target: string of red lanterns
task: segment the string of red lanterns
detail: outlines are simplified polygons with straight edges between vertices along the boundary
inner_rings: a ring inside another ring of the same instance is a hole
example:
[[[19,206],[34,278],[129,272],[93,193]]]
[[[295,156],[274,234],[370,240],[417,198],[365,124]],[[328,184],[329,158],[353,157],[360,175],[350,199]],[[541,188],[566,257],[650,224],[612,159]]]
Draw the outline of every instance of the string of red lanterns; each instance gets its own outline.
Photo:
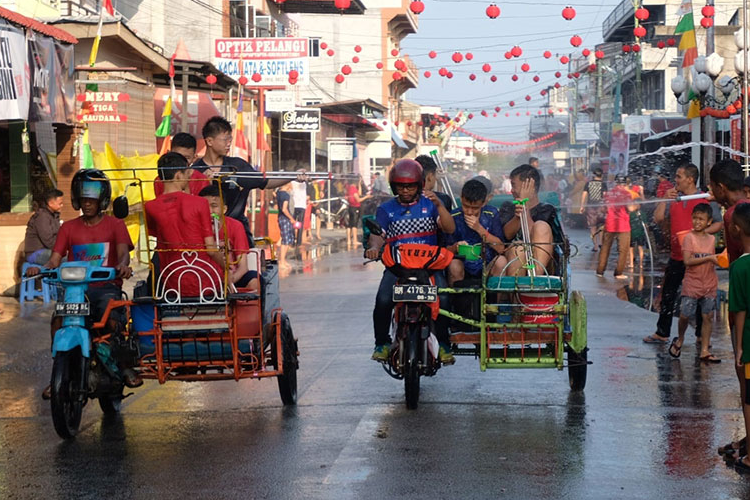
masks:
[[[508,146],[519,146],[535,144],[546,141],[554,136],[554,133],[550,133],[535,139],[524,141],[502,141],[481,136],[473,132],[467,130],[457,125],[454,129],[475,139],[497,145]],[[482,112],[486,114],[486,110]]]

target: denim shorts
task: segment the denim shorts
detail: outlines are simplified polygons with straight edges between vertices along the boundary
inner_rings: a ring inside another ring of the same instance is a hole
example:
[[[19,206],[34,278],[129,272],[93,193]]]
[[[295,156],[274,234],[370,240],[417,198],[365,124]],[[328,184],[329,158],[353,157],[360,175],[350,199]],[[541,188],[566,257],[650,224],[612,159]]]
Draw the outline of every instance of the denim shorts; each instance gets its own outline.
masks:
[[[681,301],[680,310],[681,316],[691,318],[695,316],[697,310],[697,306],[700,305],[701,314],[707,314],[716,310],[716,297],[711,297],[691,298],[693,297],[682,296]]]

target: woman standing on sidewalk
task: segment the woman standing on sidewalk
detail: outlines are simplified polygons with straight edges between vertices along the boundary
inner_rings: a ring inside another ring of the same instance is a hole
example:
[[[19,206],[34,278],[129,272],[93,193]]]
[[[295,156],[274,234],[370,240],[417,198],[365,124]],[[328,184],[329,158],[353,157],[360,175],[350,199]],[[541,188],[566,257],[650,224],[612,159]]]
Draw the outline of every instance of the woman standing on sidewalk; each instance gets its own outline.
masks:
[[[361,218],[361,207],[362,201],[369,199],[371,195],[362,196],[362,188],[361,177],[359,176],[347,185],[346,194],[348,206],[348,215],[346,227],[347,237],[347,249],[356,248],[359,243],[357,239],[358,228]]]

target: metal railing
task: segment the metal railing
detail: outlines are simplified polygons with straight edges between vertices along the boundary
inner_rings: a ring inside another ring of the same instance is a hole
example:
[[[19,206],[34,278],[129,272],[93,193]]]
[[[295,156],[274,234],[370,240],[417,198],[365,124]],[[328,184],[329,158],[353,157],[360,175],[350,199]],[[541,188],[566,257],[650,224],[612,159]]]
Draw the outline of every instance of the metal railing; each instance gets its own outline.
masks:
[[[603,39],[606,41],[617,28],[625,17],[633,18],[635,11],[632,0],[622,0],[613,10],[603,23],[602,26]]]

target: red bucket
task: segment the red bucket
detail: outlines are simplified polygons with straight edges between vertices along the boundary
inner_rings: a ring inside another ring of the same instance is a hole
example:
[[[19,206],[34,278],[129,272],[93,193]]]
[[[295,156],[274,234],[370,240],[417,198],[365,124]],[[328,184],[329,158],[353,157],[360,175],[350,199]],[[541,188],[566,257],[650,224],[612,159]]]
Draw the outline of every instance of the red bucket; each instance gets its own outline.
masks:
[[[556,314],[551,313],[554,306],[559,303],[559,298],[557,293],[547,292],[524,292],[518,294],[519,302],[524,306],[523,310],[532,314],[522,314],[520,318],[520,323],[543,324],[555,323]],[[552,314],[543,314],[549,312]]]

